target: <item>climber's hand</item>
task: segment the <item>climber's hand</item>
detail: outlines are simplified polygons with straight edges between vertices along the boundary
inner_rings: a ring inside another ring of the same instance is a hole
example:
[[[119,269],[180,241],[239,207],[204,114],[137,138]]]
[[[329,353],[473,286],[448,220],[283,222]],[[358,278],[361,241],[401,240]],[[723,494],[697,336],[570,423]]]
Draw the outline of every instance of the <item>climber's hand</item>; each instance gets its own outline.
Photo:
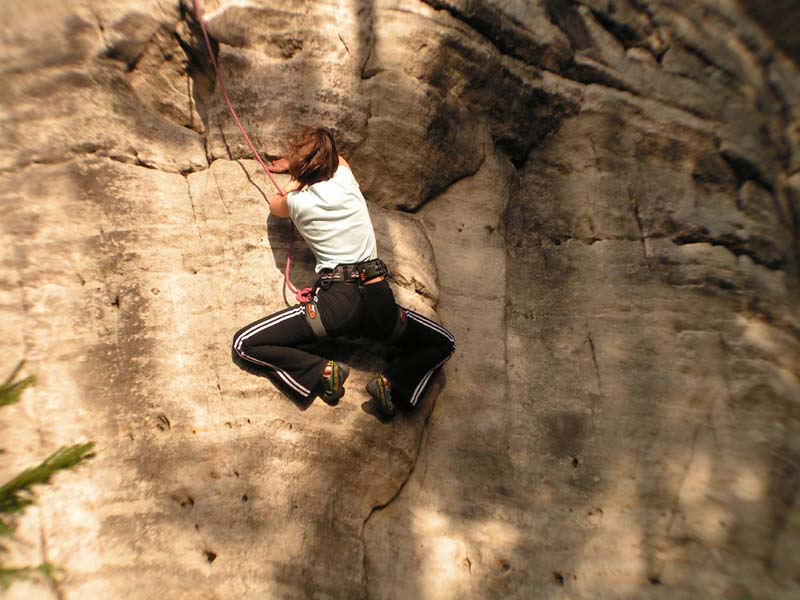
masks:
[[[272,164],[268,167],[270,172],[275,173],[285,173],[289,171],[289,161],[285,158],[280,158],[272,162]]]

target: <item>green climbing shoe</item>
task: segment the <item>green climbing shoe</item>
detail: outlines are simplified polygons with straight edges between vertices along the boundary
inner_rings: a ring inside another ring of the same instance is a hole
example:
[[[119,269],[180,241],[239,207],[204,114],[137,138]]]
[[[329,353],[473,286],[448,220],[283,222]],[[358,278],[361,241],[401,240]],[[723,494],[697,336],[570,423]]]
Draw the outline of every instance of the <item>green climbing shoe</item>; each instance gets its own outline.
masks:
[[[321,387],[320,396],[327,404],[335,404],[345,393],[344,384],[350,373],[350,369],[348,365],[328,360],[327,367],[330,367],[330,374],[327,378],[323,376],[321,379]]]
[[[395,414],[397,409],[391,398],[391,387],[386,379],[382,375],[378,375],[367,383],[366,389],[371,396],[375,398],[378,409],[381,415],[387,419],[391,419]]]

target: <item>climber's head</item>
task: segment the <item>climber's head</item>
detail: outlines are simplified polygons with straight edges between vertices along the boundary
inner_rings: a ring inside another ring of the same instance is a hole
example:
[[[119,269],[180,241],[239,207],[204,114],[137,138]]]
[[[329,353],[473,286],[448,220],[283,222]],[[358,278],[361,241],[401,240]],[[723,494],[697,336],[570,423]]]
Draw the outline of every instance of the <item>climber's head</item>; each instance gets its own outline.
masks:
[[[293,179],[304,185],[309,185],[329,179],[333,176],[338,166],[338,155],[334,138],[330,130],[326,128],[304,127],[294,132],[290,138],[287,156],[289,164],[289,171]]]

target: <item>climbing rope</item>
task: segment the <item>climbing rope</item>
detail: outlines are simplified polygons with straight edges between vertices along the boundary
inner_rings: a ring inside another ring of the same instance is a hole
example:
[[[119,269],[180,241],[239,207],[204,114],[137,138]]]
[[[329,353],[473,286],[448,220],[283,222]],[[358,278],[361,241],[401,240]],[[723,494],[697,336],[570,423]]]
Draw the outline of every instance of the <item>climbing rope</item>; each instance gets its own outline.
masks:
[[[252,142],[238,116],[229,97],[217,62],[214,53],[210,38],[203,17],[200,0],[193,0],[197,20],[200,25],[211,62],[224,99],[231,115],[254,156],[263,169],[276,190],[281,196],[286,194],[277,182]],[[301,303],[306,303],[310,301],[312,293],[311,287],[299,290],[291,283],[290,276],[292,250],[294,242],[294,227],[291,223],[291,229],[289,246],[284,274],[286,287],[295,294],[297,300]]]

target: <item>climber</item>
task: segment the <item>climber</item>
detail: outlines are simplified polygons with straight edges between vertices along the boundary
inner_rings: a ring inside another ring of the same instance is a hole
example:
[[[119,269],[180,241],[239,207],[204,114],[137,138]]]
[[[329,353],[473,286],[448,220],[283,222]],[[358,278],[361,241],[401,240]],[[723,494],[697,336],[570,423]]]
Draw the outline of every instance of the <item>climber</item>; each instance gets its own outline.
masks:
[[[274,173],[290,173],[291,181],[284,194],[278,193],[270,201],[270,214],[292,220],[314,254],[318,276],[311,301],[278,312],[251,323],[236,333],[233,342],[234,352],[247,361],[272,368],[289,387],[307,399],[318,395],[329,404],[335,404],[344,394],[350,367],[346,364],[322,358],[299,347],[325,337],[366,337],[391,344],[400,352],[384,372],[372,378],[366,387],[384,418],[391,419],[399,408],[408,409],[416,405],[429,386],[432,376],[451,356],[455,348],[454,336],[442,326],[415,312],[398,306],[386,278],[389,270],[377,256],[376,239],[364,197],[347,161],[337,153],[334,137],[328,129],[304,127],[290,138],[286,157],[275,161],[269,169]]]

